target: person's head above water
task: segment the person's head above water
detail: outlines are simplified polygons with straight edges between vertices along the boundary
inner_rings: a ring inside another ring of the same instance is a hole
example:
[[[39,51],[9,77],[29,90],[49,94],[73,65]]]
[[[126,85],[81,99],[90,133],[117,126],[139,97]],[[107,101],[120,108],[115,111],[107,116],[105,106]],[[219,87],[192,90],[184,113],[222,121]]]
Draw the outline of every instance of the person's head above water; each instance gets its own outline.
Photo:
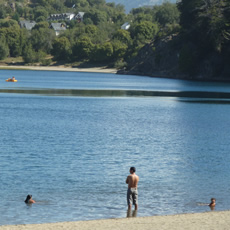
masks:
[[[36,201],[32,200],[32,195],[27,195],[25,202],[26,203],[36,203],[34,202]]]
[[[211,198],[211,204],[210,202],[209,206],[215,206],[216,200],[215,198]]]

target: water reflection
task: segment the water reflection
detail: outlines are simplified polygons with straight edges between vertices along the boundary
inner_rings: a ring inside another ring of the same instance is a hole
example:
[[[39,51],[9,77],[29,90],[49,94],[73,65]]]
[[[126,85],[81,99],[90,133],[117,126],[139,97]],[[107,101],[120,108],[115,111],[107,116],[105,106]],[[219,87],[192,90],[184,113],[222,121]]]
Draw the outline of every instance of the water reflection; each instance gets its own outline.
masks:
[[[180,99],[177,101],[180,101],[188,103],[195,103],[210,104],[230,104],[230,100],[226,99],[202,99],[197,100],[191,99],[193,100],[189,99],[191,100],[185,99]]]
[[[127,218],[136,217],[137,217],[137,210],[133,210],[129,209],[127,211]]]
[[[52,89],[39,88],[37,89],[27,88],[21,88],[19,89],[0,89],[0,93],[7,93],[30,94],[35,94],[55,96],[72,96],[95,97],[123,97],[125,96],[130,97],[134,96],[135,97],[167,97],[190,98],[199,98],[220,99],[230,99],[230,93],[226,92],[214,92],[192,91],[156,91],[134,90],[119,90],[113,89],[109,90],[97,89]],[[230,103],[228,100],[223,101],[211,100],[191,100],[185,102],[197,103],[195,102],[202,103]]]

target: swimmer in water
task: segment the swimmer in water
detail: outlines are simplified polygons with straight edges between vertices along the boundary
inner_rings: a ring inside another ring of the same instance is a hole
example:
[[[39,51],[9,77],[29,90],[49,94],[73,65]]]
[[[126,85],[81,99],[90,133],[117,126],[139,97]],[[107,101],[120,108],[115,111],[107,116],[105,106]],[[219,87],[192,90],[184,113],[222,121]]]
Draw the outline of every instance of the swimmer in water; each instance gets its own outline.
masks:
[[[216,199],[215,198],[211,198],[211,204],[210,202],[209,207],[213,210],[214,210],[216,203]]]
[[[36,202],[32,199],[32,195],[27,195],[25,202],[27,204],[31,204]]]

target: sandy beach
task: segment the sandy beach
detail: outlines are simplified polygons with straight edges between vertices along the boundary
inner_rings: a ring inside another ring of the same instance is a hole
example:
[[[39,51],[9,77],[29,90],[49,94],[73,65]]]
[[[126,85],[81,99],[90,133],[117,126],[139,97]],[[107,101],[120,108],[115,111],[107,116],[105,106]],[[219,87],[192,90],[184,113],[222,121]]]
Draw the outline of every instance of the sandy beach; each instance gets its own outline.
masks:
[[[40,224],[18,225],[0,226],[0,230],[65,230],[138,230],[151,230],[155,229],[164,230],[217,230],[228,230],[230,227],[230,211],[212,211],[210,212],[202,213],[186,214],[163,216],[143,217],[130,218],[112,219],[100,220],[86,221],[68,222],[54,223],[44,224]]]
[[[2,66],[4,65],[0,66],[0,69],[5,69],[14,70],[12,69],[19,70],[33,70],[58,71],[64,71],[81,72],[88,72],[105,73],[115,73],[118,71],[114,68],[98,67],[82,68],[74,67],[56,66],[19,66],[15,65],[9,66]]]

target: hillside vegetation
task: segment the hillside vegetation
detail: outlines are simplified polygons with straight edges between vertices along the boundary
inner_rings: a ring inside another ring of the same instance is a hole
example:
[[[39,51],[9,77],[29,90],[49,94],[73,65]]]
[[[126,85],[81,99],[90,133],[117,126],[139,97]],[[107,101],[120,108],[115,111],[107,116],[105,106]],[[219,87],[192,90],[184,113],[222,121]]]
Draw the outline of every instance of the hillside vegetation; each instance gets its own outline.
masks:
[[[180,26],[179,33],[172,33],[164,37],[156,35],[153,40],[140,50],[139,54],[131,60],[129,60],[128,66],[124,72],[129,73],[176,78],[196,79],[205,80],[230,80],[230,0],[182,0],[177,5],[180,12]]]
[[[104,0],[16,0],[5,1],[0,0],[0,59],[12,57],[22,57],[24,64],[37,64],[48,65],[56,63],[70,65],[78,65],[82,63],[89,63],[95,65],[105,65],[118,68],[127,73],[135,73],[153,76],[158,75],[169,77],[183,77],[197,79],[228,78],[229,74],[230,34],[230,2],[226,0],[183,0],[176,4],[165,2],[161,5],[150,7],[134,8],[129,14],[125,13],[124,6],[113,3],[108,3]],[[59,14],[72,13],[76,15],[80,12],[85,14],[82,20],[49,19],[51,14]],[[31,29],[21,28],[19,24],[21,20],[33,21],[35,26]],[[60,23],[63,30],[57,37],[51,23]],[[130,26],[122,29],[121,27],[127,21]]]
[[[151,9],[143,8],[133,10],[129,15],[125,14],[124,6],[111,3],[106,3],[105,0],[32,0],[30,1],[22,0],[20,1],[3,1],[0,5],[0,56],[2,60],[8,57],[15,57],[22,56],[25,63],[34,63],[39,62],[45,65],[49,65],[52,61],[56,61],[64,63],[77,63],[81,62],[100,63],[117,67],[122,67],[126,65],[126,61],[135,56],[141,48],[162,30],[167,31],[162,33],[169,33],[174,30],[178,30],[179,12],[175,4],[166,3],[161,6],[157,6]],[[74,20],[50,21],[48,19],[51,14],[72,13],[76,14],[79,12],[85,12],[83,21]],[[67,29],[58,36],[56,36],[54,30],[50,28],[52,22],[64,23]],[[35,21],[36,25],[30,31],[24,28],[20,28],[19,23],[22,20]],[[120,28],[125,22],[129,22],[131,26],[128,30]],[[53,59],[46,59],[51,55]]]

